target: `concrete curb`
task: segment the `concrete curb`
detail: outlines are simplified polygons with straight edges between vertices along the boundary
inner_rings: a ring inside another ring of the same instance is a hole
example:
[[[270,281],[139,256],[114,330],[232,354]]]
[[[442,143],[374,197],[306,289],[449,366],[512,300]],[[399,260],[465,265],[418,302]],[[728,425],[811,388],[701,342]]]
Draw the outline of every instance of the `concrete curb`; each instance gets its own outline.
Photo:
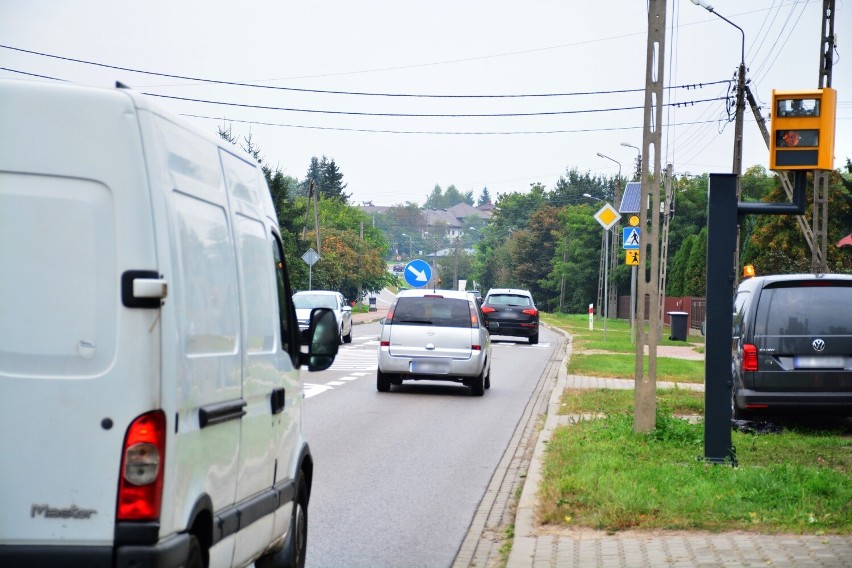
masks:
[[[542,465],[547,445],[560,421],[558,413],[561,397],[567,383],[567,364],[572,353],[572,345],[570,336],[562,330],[551,326],[546,326],[552,331],[563,334],[566,339],[566,349],[557,376],[557,380],[550,397],[544,426],[539,434],[520,497],[517,506],[512,549],[506,565],[507,568],[526,568],[532,565],[535,553],[537,536],[535,532],[535,510],[538,499],[538,490],[542,477]]]

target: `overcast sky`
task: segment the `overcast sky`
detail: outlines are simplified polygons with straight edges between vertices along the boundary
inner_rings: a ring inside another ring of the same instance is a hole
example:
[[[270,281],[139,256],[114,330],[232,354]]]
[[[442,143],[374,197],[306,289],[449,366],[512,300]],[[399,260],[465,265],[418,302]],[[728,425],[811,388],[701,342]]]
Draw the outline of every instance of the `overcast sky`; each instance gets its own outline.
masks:
[[[620,165],[595,154],[602,153],[620,163],[623,175],[631,171],[637,151],[620,143],[641,147],[647,29],[647,3],[635,0],[512,0],[368,0],[235,2],[222,0],[164,1],[76,0],[0,1],[0,64],[0,76],[37,81],[21,72],[109,88],[117,79],[143,92],[198,101],[159,98],[160,103],[211,133],[230,121],[235,135],[251,134],[267,162],[302,180],[312,156],[333,157],[343,174],[353,201],[389,205],[410,201],[422,204],[436,184],[478,194],[487,186],[492,195],[525,190],[538,181],[549,188],[571,167],[595,175],[615,176]],[[725,99],[741,57],[742,36],[736,28],[688,0],[668,2],[665,85],[703,87],[669,89],[664,103],[696,103],[664,110],[663,157],[678,173],[731,172],[734,124],[728,122]],[[747,73],[754,93],[767,115],[772,91],[817,88],[823,0],[717,0],[715,10],[744,29]],[[842,43],[852,26],[852,2],[838,0],[835,27],[840,37],[831,85],[839,92],[835,168],[852,156],[852,48]],[[743,166],[768,165],[768,152],[751,114],[746,113]],[[350,94],[289,91],[194,81],[189,78]],[[443,117],[378,116],[374,114],[420,115],[487,114],[492,116]],[[443,96],[370,96],[351,93]],[[183,77],[164,77],[135,70]],[[566,95],[511,97],[504,95]]]

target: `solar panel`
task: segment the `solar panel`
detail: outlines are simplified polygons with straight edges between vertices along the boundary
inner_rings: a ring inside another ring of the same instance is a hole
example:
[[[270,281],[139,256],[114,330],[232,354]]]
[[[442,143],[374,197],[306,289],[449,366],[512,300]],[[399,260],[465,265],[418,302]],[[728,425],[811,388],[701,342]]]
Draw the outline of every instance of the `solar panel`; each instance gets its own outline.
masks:
[[[618,208],[619,213],[623,214],[640,213],[641,187],[641,182],[628,182],[625,187],[619,210]]]

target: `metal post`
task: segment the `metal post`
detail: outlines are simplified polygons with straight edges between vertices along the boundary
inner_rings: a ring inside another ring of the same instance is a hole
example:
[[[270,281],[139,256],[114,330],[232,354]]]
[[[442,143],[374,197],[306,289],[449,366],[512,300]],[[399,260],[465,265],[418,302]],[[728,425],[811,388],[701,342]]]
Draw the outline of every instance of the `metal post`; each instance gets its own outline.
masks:
[[[605,258],[604,295],[605,300],[604,303],[604,341],[607,341],[607,335],[608,303],[608,279],[609,257],[608,253],[609,249],[609,230],[604,228],[605,234],[605,239],[606,243],[605,248]]]
[[[710,174],[708,197],[707,242],[705,378],[705,410],[704,433],[705,461],[714,463],[737,462],[731,439],[731,400],[732,384],[731,367],[732,355],[731,351],[733,316],[732,311],[735,283],[733,258],[736,246],[737,206],[737,176],[733,174]]]
[[[631,284],[630,307],[631,333],[631,343],[635,345],[636,339],[636,295],[637,273],[637,266],[633,265],[631,271]]]

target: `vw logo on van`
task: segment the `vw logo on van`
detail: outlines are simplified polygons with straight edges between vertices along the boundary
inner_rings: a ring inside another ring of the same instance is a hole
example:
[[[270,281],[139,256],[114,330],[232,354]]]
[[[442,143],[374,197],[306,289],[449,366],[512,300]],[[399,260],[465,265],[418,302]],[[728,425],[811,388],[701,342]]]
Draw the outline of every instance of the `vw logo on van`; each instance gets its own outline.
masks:
[[[818,352],[824,351],[825,347],[825,341],[821,339],[817,338],[819,339],[815,339],[812,343],[813,349]]]

